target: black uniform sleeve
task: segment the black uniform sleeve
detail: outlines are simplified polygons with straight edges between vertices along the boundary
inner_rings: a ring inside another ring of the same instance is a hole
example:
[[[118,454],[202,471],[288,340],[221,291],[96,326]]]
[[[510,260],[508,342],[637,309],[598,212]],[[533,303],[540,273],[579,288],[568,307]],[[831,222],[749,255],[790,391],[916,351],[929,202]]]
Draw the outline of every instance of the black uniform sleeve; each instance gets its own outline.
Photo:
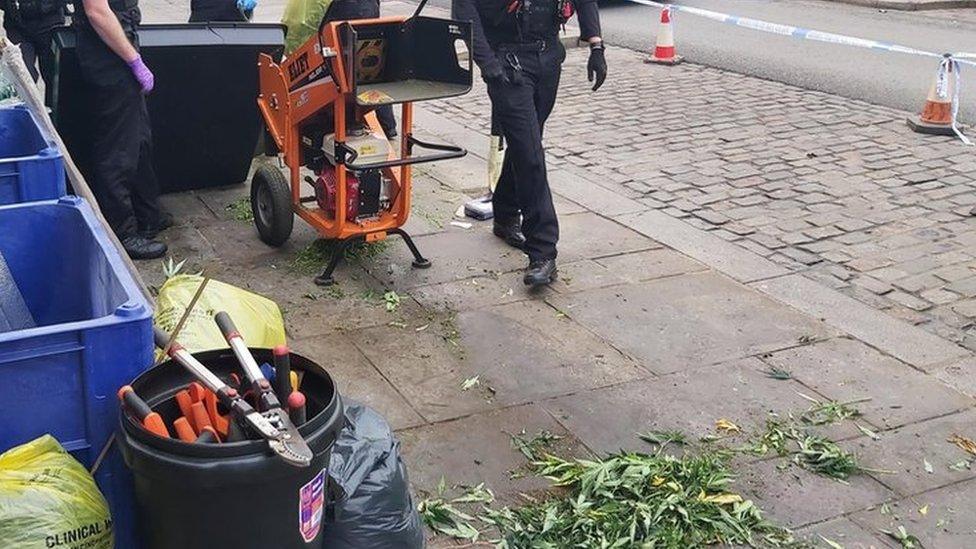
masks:
[[[474,61],[480,68],[483,75],[494,74],[501,72],[502,65],[488,43],[477,7],[476,0],[454,0],[455,16],[458,20],[472,22],[473,49],[471,53]]]
[[[580,39],[584,41],[588,40],[593,37],[601,36],[601,30],[598,4],[597,0],[577,0],[576,5],[577,14],[581,32]]]

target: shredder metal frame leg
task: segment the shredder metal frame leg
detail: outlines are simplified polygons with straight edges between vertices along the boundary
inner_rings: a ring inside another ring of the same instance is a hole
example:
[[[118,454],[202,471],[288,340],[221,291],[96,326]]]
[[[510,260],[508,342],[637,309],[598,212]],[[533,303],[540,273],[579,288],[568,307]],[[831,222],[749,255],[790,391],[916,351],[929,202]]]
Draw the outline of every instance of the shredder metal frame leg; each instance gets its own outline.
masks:
[[[363,241],[364,237],[352,237],[341,241],[333,253],[330,261],[323,272],[319,276],[314,279],[315,284],[322,286],[330,286],[336,282],[332,276],[334,271],[343,259],[348,248],[354,244]]]
[[[431,262],[422,256],[409,234],[401,228],[390,229],[389,233],[401,236],[415,258],[411,265],[415,268],[424,269],[431,267]]]

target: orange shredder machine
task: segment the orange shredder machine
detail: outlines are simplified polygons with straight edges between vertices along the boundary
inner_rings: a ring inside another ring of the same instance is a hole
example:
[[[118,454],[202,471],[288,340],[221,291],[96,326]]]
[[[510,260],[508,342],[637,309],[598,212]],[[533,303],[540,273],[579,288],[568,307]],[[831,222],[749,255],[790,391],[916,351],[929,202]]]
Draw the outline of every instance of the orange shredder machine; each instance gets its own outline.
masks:
[[[424,2],[411,17],[392,17],[366,20],[321,22],[317,34],[279,62],[264,53],[259,56],[260,94],[257,101],[267,127],[266,153],[281,158],[289,173],[288,181],[275,163],[261,163],[252,179],[251,204],[260,238],[270,246],[281,246],[291,235],[295,213],[326,238],[339,241],[324,272],[314,280],[319,285],[333,284],[333,272],[352,243],[380,241],[391,234],[401,235],[414,257],[413,266],[420,269],[431,266],[402,227],[407,222],[411,205],[411,167],[415,164],[462,157],[467,151],[455,146],[423,142],[412,135],[413,102],[462,95],[471,90],[472,70],[470,55],[471,23],[418,16]],[[385,138],[374,111],[381,105],[402,105],[398,148]],[[414,155],[416,149],[426,149],[424,154]]]

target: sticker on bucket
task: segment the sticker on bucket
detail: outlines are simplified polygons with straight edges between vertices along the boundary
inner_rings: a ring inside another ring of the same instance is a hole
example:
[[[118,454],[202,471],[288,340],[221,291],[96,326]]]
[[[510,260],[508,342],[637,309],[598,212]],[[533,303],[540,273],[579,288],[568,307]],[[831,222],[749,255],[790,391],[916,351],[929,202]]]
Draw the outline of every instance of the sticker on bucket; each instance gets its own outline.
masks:
[[[324,469],[306,484],[300,488],[299,511],[299,526],[302,537],[306,543],[312,542],[317,536],[321,527],[324,504],[324,493],[326,470]]]

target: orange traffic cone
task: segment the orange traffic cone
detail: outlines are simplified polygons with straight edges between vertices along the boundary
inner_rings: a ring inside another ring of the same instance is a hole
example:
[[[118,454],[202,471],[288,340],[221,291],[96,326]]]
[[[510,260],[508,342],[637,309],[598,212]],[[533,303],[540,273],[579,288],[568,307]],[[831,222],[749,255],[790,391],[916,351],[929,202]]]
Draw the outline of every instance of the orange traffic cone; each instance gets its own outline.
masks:
[[[921,114],[917,117],[909,118],[906,123],[914,132],[937,135],[955,135],[953,124],[953,102],[956,96],[958,64],[950,58],[946,58],[941,63],[934,82],[931,87]]]
[[[652,56],[645,60],[646,63],[650,63],[670,65],[675,65],[681,62],[683,58],[675,53],[675,49],[670,7],[667,6],[662,9],[659,30],[656,39],[656,44]]]

